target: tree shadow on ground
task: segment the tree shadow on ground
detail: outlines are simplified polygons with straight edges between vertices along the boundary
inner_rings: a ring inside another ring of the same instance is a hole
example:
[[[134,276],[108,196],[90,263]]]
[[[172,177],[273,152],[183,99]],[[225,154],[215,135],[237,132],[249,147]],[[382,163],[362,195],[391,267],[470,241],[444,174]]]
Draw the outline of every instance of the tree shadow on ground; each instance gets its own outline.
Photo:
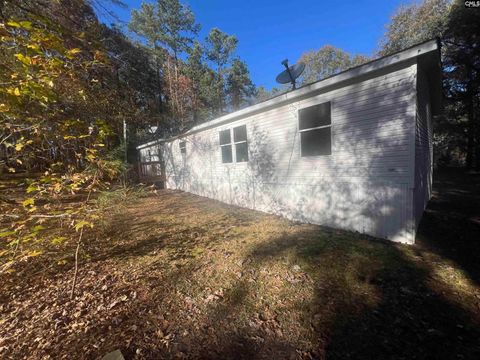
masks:
[[[291,306],[302,311],[306,320],[311,322],[317,349],[311,349],[312,358],[353,359],[450,359],[454,358],[475,359],[480,356],[480,317],[462,305],[462,297],[452,298],[444,294],[452,294],[452,289],[447,284],[442,288],[431,284],[432,270],[429,265],[413,261],[405,247],[379,242],[373,239],[353,241],[340,235],[340,231],[321,230],[317,228],[297,233],[290,237],[276,239],[253,250],[251,255],[255,262],[267,261],[292,251],[297,261],[314,282],[314,294],[309,303],[302,302]]]
[[[18,354],[31,346],[39,335],[56,331],[41,348],[33,347],[39,356],[54,356],[69,347],[80,358],[97,358],[119,347],[127,359],[186,358],[221,359],[380,359],[476,359],[480,357],[480,317],[478,313],[478,286],[472,284],[468,289],[451,274],[458,270],[467,281],[474,274],[472,262],[462,262],[463,257],[450,258],[441,243],[436,249],[435,242],[429,243],[431,251],[425,246],[401,246],[351,232],[292,222],[270,215],[231,206],[182,192],[162,191],[117,214],[105,232],[111,237],[84,244],[91,258],[81,263],[77,299],[70,301],[67,293],[51,296],[56,287],[47,291],[41,283],[20,296],[3,311],[14,311],[15,330],[34,326],[37,331],[25,333],[12,354]],[[437,184],[437,194],[467,191],[456,187],[440,191]],[[440,207],[438,215],[450,217],[449,207]],[[25,310],[18,304],[42,298]],[[47,281],[57,281],[64,287],[64,278],[60,276]],[[435,232],[423,228],[433,242]],[[477,254],[462,254],[471,261]],[[72,324],[83,326],[81,331],[75,331]]]
[[[272,358],[391,359],[449,359],[453,358],[476,359],[480,357],[480,318],[471,305],[473,294],[464,294],[456,288],[455,279],[442,283],[436,276],[436,262],[425,261],[426,245],[422,243],[421,248],[401,246],[348,232],[319,226],[290,223],[288,234],[275,234],[251,248],[244,261],[243,272],[254,273],[252,282],[241,278],[229,288],[216,303],[209,306],[205,315],[192,326],[199,326],[168,349],[151,350],[150,356],[168,358],[180,353],[189,358],[262,359]],[[293,297],[282,305],[269,304],[267,309],[277,315],[261,320],[247,316],[266,310],[257,302],[262,291],[258,273],[270,268],[273,277],[279,263],[290,267],[286,278],[282,278],[285,296],[299,283],[308,283],[312,290],[309,297]],[[232,211],[232,207],[186,194],[177,194],[176,201],[179,208],[185,207],[191,197],[204,212],[205,206],[230,211],[222,224],[234,224],[236,219],[245,225],[252,225],[260,215],[243,209]],[[477,254],[460,253],[467,248],[460,248],[450,256],[444,244],[435,247],[434,237],[437,231],[426,229],[423,220],[420,231],[428,234],[433,241],[428,244],[433,253],[452,259],[470,275],[475,274],[471,261]],[[299,329],[297,334],[277,332],[269,324],[276,323],[282,330],[282,323],[289,314],[300,314],[297,320]],[[179,282],[186,281],[199,267],[187,267],[179,271],[173,271],[170,278]],[[137,253],[135,249],[131,249],[132,254],[138,255],[152,250],[149,246]],[[450,213],[441,208],[438,214],[451,220]],[[152,297],[167,296],[164,288]],[[203,223],[201,228],[210,229],[213,224]],[[211,238],[212,243],[219,242],[220,238]],[[124,256],[126,248],[117,254]],[[298,264],[300,270],[294,270],[294,264]],[[174,241],[171,246],[182,246]],[[146,230],[152,224],[144,223]],[[187,242],[186,247],[196,246]]]
[[[473,281],[480,286],[480,174],[469,174],[463,169],[453,168],[438,170],[434,175],[434,193],[420,223],[417,234],[417,244],[419,251],[428,250],[453,261],[464,270]]]

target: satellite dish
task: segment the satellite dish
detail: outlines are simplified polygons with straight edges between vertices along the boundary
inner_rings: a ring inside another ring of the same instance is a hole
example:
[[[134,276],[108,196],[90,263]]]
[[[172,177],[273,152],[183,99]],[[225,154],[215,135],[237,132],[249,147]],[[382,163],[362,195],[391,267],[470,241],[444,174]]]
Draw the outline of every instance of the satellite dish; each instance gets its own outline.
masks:
[[[276,77],[276,81],[281,84],[291,83],[294,90],[296,87],[296,80],[303,72],[305,68],[305,64],[301,63],[296,64],[289,66],[288,65],[288,59],[286,59],[281,62],[281,64],[285,66],[286,70],[282,72]]]
[[[148,128],[148,132],[151,134],[155,134],[158,128],[158,126],[151,126]]]

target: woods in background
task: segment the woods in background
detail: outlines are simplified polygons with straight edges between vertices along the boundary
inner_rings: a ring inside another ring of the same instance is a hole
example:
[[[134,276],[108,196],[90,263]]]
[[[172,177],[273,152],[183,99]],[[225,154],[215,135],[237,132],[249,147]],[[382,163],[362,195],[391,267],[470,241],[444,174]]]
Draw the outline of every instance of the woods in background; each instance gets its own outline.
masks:
[[[59,2],[20,2],[5,3],[1,10],[2,22],[0,29],[1,42],[0,63],[1,68],[0,75],[0,140],[3,164],[9,172],[25,169],[30,171],[49,170],[62,173],[93,167],[110,159],[110,151],[120,144],[115,135],[121,133],[122,119],[134,117],[139,104],[137,98],[141,96],[119,76],[122,64],[110,54],[105,39],[111,33],[111,39],[123,38],[99,24],[91,8],[81,1]]]
[[[306,65],[304,73],[302,75],[300,80],[302,84],[307,84],[328,77],[345,70],[362,64],[371,60],[371,59],[366,56],[357,54],[353,56],[343,50],[330,45],[326,45],[317,50],[313,50],[303,53],[299,60]]]
[[[444,116],[434,119],[434,140],[435,162],[436,166],[451,165],[464,165],[468,168],[480,170],[480,72],[480,10],[471,8],[466,8],[463,1],[431,0],[425,0],[423,3],[400,7],[392,18],[381,44],[379,55],[386,55],[423,41],[437,37],[441,40],[442,48],[443,82],[445,99],[444,103],[445,107]]]
[[[247,64],[235,54],[239,39],[216,28],[211,29],[205,39],[198,39],[200,26],[190,8],[178,0],[163,0],[142,3],[141,8],[133,10],[128,34],[115,25],[109,26],[100,23],[93,8],[107,10],[107,3],[123,4],[116,0],[16,1],[8,0],[0,3],[2,50],[0,54],[0,159],[4,171],[45,170],[53,167],[59,171],[80,170],[92,166],[90,159],[117,159],[124,146],[128,146],[134,159],[134,145],[156,138],[178,134],[194,125],[253,103],[265,100],[284,92],[287,88],[256,88],[250,77]],[[427,0],[423,3],[401,6],[393,16],[376,54],[372,57],[349,53],[330,45],[303,53],[299,61],[307,65],[300,82],[304,85],[434,37],[443,38],[444,87],[447,100],[444,117],[435,119],[436,164],[454,164],[480,168],[479,81],[479,12],[465,7],[462,1]],[[128,130],[128,144],[122,144],[124,121]]]
[[[96,154],[106,159],[112,152],[121,154],[123,123],[127,124],[130,148],[139,143],[161,136],[174,135],[200,122],[250,103],[255,92],[246,64],[235,53],[238,39],[216,28],[212,29],[202,44],[197,37],[200,26],[189,8],[177,0],[160,0],[154,3],[143,3],[140,9],[133,10],[129,28],[136,37],[132,39],[115,25],[109,27],[100,23],[92,7],[104,6],[108,1],[94,0],[90,1],[78,0],[58,1],[35,0],[31,1],[6,1],[1,3],[0,13],[2,24],[0,31],[2,37],[0,105],[1,128],[0,149],[4,168],[8,171],[49,169],[53,165],[66,168],[84,169],[88,166],[87,155]]]
[[[433,38],[440,38],[442,46],[443,80],[445,100],[444,116],[434,119],[434,160],[436,166],[465,166],[470,169],[480,170],[480,59],[480,10],[471,8],[466,8],[463,1],[435,0],[426,0],[421,3],[413,3],[400,6],[392,17],[375,55],[370,58],[360,54],[352,55],[339,48],[329,45],[303,53],[299,61],[306,64],[305,71],[300,80],[303,85],[322,79],[379,57],[388,55]],[[274,88],[271,92],[261,87],[257,90],[259,98],[266,99],[281,91]]]

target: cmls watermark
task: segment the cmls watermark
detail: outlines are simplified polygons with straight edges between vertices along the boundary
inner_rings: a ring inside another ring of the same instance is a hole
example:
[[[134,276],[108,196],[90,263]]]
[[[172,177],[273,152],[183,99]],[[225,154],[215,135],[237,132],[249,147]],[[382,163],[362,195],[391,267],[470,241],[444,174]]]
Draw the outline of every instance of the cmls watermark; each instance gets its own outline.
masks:
[[[478,1],[465,1],[464,3],[466,8],[480,8],[480,1],[476,0]]]

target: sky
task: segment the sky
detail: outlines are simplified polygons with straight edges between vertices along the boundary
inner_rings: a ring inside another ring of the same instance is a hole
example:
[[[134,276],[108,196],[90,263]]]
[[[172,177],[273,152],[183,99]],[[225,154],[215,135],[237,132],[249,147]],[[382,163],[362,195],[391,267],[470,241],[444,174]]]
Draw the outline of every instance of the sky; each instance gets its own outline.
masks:
[[[202,42],[211,28],[216,27],[227,33],[236,35],[239,41],[236,55],[247,63],[253,82],[258,86],[264,86],[269,89],[276,85],[275,76],[284,69],[280,62],[287,57],[290,64],[296,62],[303,52],[319,48],[328,44],[342,49],[352,54],[372,55],[378,49],[378,43],[385,31],[385,27],[397,7],[401,4],[411,2],[407,0],[332,0],[328,1],[320,0],[255,0],[222,1],[218,0],[189,0],[183,2],[191,8],[202,27],[198,37]],[[112,5],[108,6],[110,10],[117,14],[121,21],[127,23],[132,9],[139,8],[142,0],[122,0],[129,7],[125,9]],[[109,24],[114,20],[97,10],[100,20]],[[149,2],[154,0],[143,0]]]

